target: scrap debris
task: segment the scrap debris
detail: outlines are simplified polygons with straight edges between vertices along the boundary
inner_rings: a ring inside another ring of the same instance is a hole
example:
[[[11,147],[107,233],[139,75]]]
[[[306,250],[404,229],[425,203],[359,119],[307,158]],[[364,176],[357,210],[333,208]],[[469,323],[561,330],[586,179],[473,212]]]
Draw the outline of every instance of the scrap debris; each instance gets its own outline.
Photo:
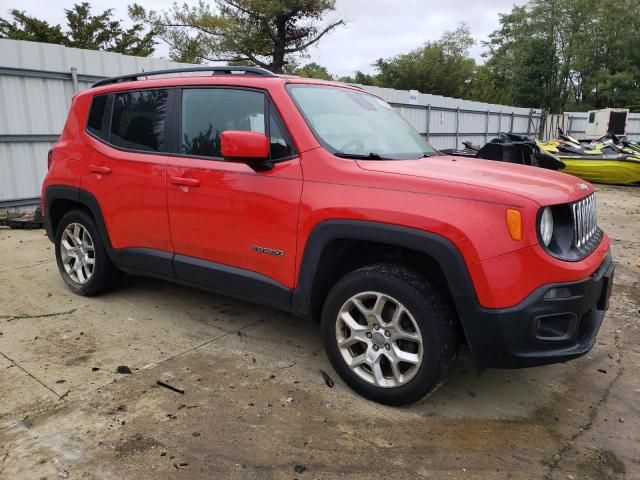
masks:
[[[293,467],[294,472],[298,474],[301,474],[307,471],[307,467],[303,465],[299,465],[299,464]]]
[[[320,372],[326,384],[329,388],[333,388],[334,386],[334,382],[331,378],[324,370],[320,370]]]
[[[162,381],[158,380],[157,383],[157,385],[161,386],[175,392],[180,394],[184,394],[185,392],[184,390],[173,386],[166,383]]]
[[[122,366],[118,366],[116,370],[116,373],[121,374],[132,374],[132,372],[129,367],[125,365],[120,365]]]
[[[33,213],[23,213],[4,216],[0,216],[0,226],[7,226],[12,229],[38,229],[43,228],[44,221],[39,208]]]

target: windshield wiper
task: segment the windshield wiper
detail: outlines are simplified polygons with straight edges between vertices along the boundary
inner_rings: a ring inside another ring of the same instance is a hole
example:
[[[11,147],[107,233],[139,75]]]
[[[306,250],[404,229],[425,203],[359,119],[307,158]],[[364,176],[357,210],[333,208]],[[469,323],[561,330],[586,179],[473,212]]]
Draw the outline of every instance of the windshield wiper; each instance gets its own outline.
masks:
[[[361,159],[380,160],[386,159],[381,156],[380,154],[373,152],[366,154],[358,154],[342,152],[339,151],[334,153],[334,155],[343,158]]]

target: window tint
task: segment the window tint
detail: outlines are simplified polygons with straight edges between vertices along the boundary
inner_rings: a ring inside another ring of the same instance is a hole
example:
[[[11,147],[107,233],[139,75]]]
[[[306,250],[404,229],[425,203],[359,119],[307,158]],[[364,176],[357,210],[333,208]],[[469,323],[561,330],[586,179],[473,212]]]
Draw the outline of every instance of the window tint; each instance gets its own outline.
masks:
[[[277,160],[290,157],[296,154],[290,138],[280,118],[274,110],[276,110],[271,105],[269,118],[270,118],[269,130],[270,134],[270,150],[271,160]]]
[[[163,151],[165,142],[164,135],[164,128],[168,94],[168,90],[149,90],[116,94],[114,103],[110,142],[114,145],[129,149],[149,151]]]
[[[591,112],[589,115],[589,118],[588,123],[592,124],[593,123],[595,122],[595,112]]]
[[[265,123],[264,116],[265,98],[263,94],[255,91],[226,89],[184,89],[182,95],[182,124],[181,153],[202,156],[221,158],[220,134],[227,130],[239,130],[265,133]]]
[[[104,115],[108,96],[104,95],[93,97],[87,121],[87,130],[97,136],[104,137],[103,127]]]

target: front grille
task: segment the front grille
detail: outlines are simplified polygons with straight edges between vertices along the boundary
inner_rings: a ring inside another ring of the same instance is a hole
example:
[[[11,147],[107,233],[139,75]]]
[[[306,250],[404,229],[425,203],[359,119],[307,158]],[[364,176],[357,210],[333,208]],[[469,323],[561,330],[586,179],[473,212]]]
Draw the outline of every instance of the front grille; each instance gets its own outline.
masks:
[[[573,217],[574,231],[574,246],[579,250],[587,248],[593,239],[599,236],[598,234],[599,230],[597,226],[596,205],[595,193],[571,205]]]

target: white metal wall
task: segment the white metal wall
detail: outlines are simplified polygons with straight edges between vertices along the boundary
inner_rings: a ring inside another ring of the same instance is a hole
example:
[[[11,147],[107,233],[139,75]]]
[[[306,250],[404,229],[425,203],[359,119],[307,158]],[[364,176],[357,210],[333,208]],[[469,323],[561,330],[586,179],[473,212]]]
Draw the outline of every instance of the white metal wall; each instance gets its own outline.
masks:
[[[37,204],[40,193],[40,187],[46,173],[47,151],[55,142],[63,127],[73,93],[87,88],[100,78],[137,72],[188,66],[163,59],[135,57],[112,53],[68,48],[56,45],[0,39],[0,210],[10,206]],[[533,136],[539,129],[541,111],[450,98],[410,91],[404,91],[373,87],[363,87],[389,101],[435,148],[459,148],[465,140],[481,145],[503,131]],[[572,133],[584,130],[586,113],[572,113]],[[640,114],[629,116],[629,131],[640,139]]]
[[[534,135],[539,127],[541,111],[458,99],[422,93],[415,91],[405,91],[386,88],[365,86],[364,88],[378,95],[394,106],[416,130],[428,138],[430,144],[439,149],[452,148],[462,148],[462,141],[470,141],[476,144],[484,144],[501,132],[507,132],[523,135]]]
[[[47,167],[47,152],[62,131],[74,92],[86,89],[93,83],[101,78],[136,72],[180,67],[185,65],[161,59],[126,56],[121,54],[68,48],[58,45],[0,39],[0,209],[12,206],[37,204]]]

